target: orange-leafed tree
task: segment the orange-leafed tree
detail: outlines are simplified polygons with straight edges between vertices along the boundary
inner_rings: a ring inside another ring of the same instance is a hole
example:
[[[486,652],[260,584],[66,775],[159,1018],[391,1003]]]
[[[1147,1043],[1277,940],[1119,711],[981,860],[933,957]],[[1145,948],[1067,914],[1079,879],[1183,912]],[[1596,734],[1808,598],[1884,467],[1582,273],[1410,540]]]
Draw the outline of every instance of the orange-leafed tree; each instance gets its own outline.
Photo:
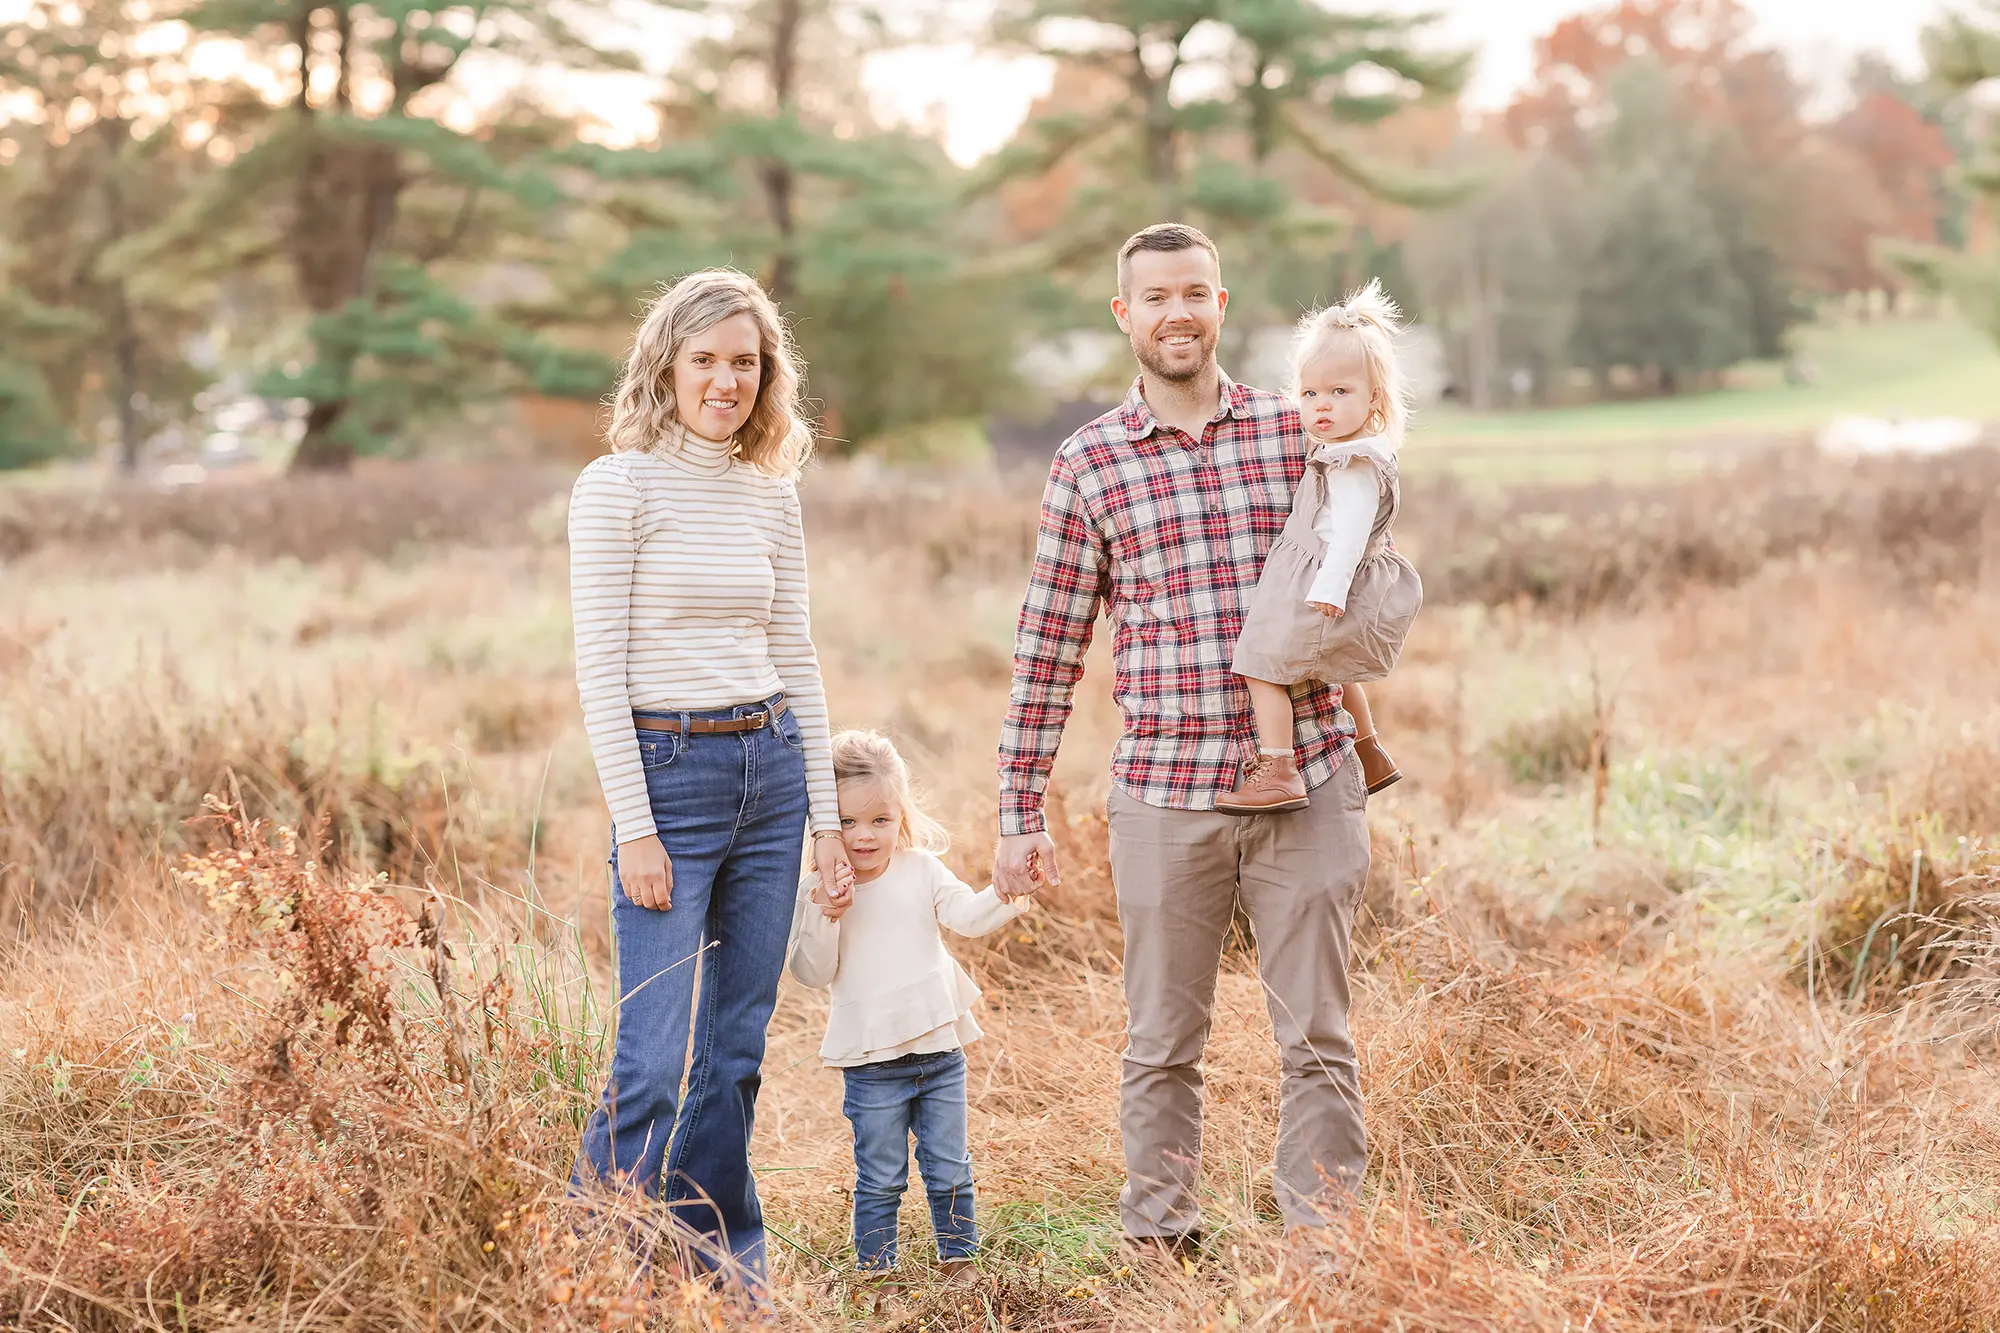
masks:
[[[1648,57],[1666,70],[1694,107],[1710,115],[1729,116],[1732,102],[1771,111],[1772,76],[1783,68],[1770,54],[1748,48],[1753,18],[1738,0],[1620,0],[1616,4],[1566,17],[1535,43],[1534,77],[1504,113],[1503,122],[1518,147],[1552,149],[1575,161],[1588,153],[1591,130],[1609,114],[1612,79],[1635,57]]]
[[[1733,273],[1726,285],[1742,290],[1754,353],[1779,355],[1787,330],[1804,312],[1797,298],[1819,220],[1806,212],[1805,148],[1812,137],[1802,111],[1805,95],[1780,52],[1754,45],[1751,14],[1739,0],[1620,0],[1562,21],[1537,42],[1534,78],[1502,117],[1508,136],[1524,150],[1550,152],[1590,170],[1620,165],[1593,161],[1620,137],[1604,133],[1620,114],[1619,93],[1635,63],[1647,66],[1663,100],[1656,110],[1688,124],[1688,181],[1714,234],[1713,252]],[[1631,257],[1642,259],[1645,247],[1626,247]]]
[[[1885,89],[1863,92],[1853,107],[1829,128],[1829,136],[1865,167],[1889,211],[1883,234],[1920,242],[1936,240],[1943,207],[1943,175],[1954,163],[1954,154],[1941,126],[1904,99]]]

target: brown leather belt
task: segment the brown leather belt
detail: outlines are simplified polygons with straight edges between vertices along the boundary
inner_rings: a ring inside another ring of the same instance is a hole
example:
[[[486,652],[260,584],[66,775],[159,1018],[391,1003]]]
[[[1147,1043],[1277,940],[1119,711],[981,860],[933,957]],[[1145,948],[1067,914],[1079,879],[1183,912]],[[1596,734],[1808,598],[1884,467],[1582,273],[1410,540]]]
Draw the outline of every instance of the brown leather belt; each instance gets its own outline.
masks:
[[[694,734],[720,734],[762,730],[787,712],[787,703],[781,695],[771,707],[736,718],[721,719],[703,718],[688,718],[684,729],[681,718],[668,719],[634,716],[633,721],[636,728],[648,731]]]

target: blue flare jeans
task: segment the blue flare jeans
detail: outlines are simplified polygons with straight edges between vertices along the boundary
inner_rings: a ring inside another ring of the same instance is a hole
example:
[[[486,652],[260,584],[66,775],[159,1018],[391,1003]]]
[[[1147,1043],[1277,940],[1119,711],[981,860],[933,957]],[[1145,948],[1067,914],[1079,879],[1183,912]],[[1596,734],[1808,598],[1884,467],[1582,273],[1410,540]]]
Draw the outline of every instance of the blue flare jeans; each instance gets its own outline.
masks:
[[[749,1155],[767,1028],[774,1009],[802,865],[808,802],[801,734],[789,711],[760,730],[714,734],[638,731],[654,821],[671,866],[671,907],[662,912],[634,904],[618,882],[614,834],[612,894],[619,1000],[612,1068],[599,1105],[586,1124],[571,1186],[579,1195],[601,1181],[661,1201],[683,1235],[694,1234],[694,1259],[709,1269],[732,1268],[759,1292],[765,1275],[765,1231]],[[713,711],[644,715],[678,719],[741,717],[775,704],[768,700]]]

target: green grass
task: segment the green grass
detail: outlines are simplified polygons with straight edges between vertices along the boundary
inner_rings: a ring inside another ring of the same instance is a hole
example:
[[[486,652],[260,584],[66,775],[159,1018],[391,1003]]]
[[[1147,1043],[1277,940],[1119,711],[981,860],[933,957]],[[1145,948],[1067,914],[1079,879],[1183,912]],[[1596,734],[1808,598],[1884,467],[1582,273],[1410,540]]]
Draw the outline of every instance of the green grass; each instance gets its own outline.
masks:
[[[1778,362],[1749,362],[1730,371],[1724,388],[1669,397],[1528,410],[1475,413],[1448,404],[1426,409],[1417,424],[1407,459],[1410,467],[1510,479],[1525,473],[1552,478],[1696,470],[1735,450],[1807,435],[1842,414],[1967,417],[1984,421],[2000,420],[2000,349],[1967,324],[1942,320],[1901,320],[1870,324],[1821,324],[1798,329],[1793,344],[1819,367],[1819,379],[1809,387],[1787,385]]]

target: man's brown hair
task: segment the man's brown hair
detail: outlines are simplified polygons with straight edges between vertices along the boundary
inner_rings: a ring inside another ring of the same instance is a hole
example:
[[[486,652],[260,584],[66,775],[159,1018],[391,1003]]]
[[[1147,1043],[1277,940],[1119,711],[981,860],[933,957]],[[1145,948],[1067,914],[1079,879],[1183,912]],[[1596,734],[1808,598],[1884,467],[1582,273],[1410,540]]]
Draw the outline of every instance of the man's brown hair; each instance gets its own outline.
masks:
[[[1174,252],[1198,248],[1206,250],[1215,261],[1219,279],[1220,271],[1220,257],[1218,248],[1208,236],[1193,226],[1177,223],[1160,223],[1148,227],[1134,234],[1125,241],[1118,252],[1117,265],[1118,294],[1122,297],[1128,296],[1131,256],[1141,251]]]

